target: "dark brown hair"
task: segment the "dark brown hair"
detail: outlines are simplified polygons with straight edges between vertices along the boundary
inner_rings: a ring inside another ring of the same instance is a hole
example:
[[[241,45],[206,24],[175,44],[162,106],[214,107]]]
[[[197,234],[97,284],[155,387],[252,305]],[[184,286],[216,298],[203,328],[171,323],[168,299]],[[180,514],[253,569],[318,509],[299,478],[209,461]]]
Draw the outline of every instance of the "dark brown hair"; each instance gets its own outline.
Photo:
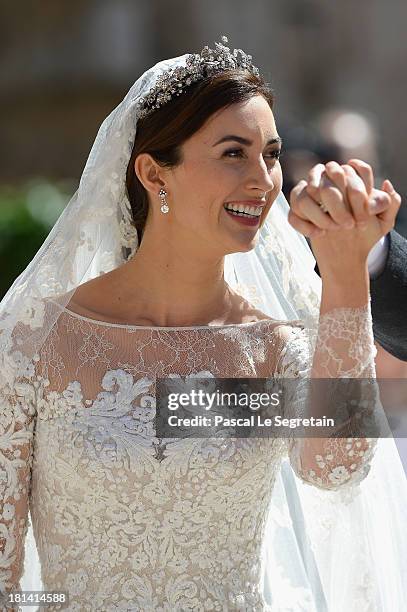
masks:
[[[207,120],[217,111],[239,102],[245,101],[256,95],[261,94],[273,109],[274,97],[273,92],[261,76],[256,76],[246,70],[232,69],[204,79],[190,86],[182,95],[174,97],[167,103],[144,118],[138,120],[135,140],[126,175],[126,184],[134,222],[138,232],[139,244],[141,241],[147,217],[149,201],[147,192],[135,173],[134,168],[135,158],[142,153],[149,153],[162,167],[175,167],[182,162],[181,145],[204,125]]]

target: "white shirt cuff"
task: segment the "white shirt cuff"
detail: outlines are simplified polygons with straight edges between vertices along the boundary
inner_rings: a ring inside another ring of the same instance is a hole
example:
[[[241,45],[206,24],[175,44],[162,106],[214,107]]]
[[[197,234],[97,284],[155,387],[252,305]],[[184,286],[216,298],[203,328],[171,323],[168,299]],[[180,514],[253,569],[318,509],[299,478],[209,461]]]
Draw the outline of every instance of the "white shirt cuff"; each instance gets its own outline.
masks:
[[[389,240],[388,235],[385,235],[374,245],[369,253],[367,261],[369,274],[372,279],[380,275],[383,271],[385,267],[389,249]]]

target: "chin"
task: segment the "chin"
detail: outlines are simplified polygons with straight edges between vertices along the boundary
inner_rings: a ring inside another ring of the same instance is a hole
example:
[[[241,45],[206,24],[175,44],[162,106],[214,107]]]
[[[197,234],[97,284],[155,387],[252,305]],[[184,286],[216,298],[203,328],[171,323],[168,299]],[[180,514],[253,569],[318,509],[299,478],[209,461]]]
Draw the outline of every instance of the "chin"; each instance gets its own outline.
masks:
[[[258,239],[258,230],[255,235],[250,239],[252,240],[248,240],[243,243],[236,244],[236,247],[228,253],[239,253],[239,252],[243,253],[252,251],[257,245]]]

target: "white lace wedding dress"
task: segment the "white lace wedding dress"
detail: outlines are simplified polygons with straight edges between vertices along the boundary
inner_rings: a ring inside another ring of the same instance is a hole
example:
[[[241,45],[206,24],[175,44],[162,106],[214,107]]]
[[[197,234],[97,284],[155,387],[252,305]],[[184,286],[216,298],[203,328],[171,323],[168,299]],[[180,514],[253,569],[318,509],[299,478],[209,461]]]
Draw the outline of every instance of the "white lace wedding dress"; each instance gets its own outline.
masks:
[[[296,474],[318,488],[337,489],[362,480],[368,472],[375,440],[346,438],[331,440],[314,439],[307,444],[303,439],[261,438],[157,439],[154,434],[155,378],[169,375],[256,378],[309,376],[311,357],[301,324],[270,320],[228,325],[168,328],[134,326],[94,321],[64,308],[39,354],[32,360],[17,351],[10,355],[10,361],[19,368],[18,382],[10,389],[6,375],[2,377],[0,425],[0,587],[4,590],[18,589],[23,567],[24,540],[27,530],[27,513],[30,508],[44,590],[69,592],[69,604],[65,609],[79,612],[124,610],[164,612],[195,610],[229,611],[234,610],[271,611],[259,586],[264,555],[263,543],[265,523],[277,471],[287,451]],[[339,337],[349,343],[353,372],[337,370],[336,375],[364,376],[374,373],[374,348],[369,307],[349,318],[349,313],[319,322],[319,346],[328,370],[335,361],[329,340]],[[51,300],[45,307],[46,311],[60,308]],[[23,323],[12,332],[24,336]]]

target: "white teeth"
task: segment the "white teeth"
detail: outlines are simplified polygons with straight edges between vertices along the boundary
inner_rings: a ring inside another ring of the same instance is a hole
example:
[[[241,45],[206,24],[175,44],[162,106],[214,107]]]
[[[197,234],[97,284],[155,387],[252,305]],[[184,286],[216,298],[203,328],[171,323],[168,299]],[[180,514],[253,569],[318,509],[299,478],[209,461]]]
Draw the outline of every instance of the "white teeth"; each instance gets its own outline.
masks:
[[[238,204],[225,204],[224,206],[226,210],[228,210],[240,213],[245,213],[256,217],[260,216],[262,211],[262,207],[246,205]]]

